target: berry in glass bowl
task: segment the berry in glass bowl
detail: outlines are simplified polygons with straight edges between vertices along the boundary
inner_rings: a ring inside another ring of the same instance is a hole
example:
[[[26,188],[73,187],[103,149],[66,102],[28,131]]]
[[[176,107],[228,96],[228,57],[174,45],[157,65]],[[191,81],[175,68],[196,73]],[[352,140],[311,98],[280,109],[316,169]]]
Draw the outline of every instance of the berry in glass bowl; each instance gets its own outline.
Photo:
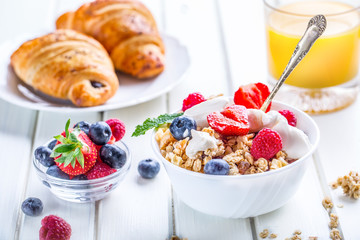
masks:
[[[100,122],[92,124],[84,124],[84,121],[75,124],[73,128],[69,128],[70,124],[69,119],[65,127],[65,131],[59,135],[54,137],[56,140],[55,146],[52,140],[42,146],[37,147],[34,153],[33,162],[37,175],[44,185],[56,196],[67,201],[76,202],[91,202],[102,199],[115,189],[124,178],[130,168],[131,162],[131,155],[129,150],[125,143],[118,137],[116,138],[112,135],[111,128],[106,122]],[[99,151],[105,146],[118,150],[116,156],[112,157],[111,162],[107,159],[102,160]],[[93,124],[96,129],[96,143],[89,137]],[[115,123],[123,125],[116,128],[122,129],[121,137],[125,132],[125,126],[119,119]],[[89,127],[89,134],[83,131],[85,125]],[[53,164],[49,164],[49,161],[43,161],[48,158],[53,158]],[[52,151],[49,147],[50,143],[54,145]],[[107,120],[113,123],[113,119]],[[47,158],[50,149],[51,153]],[[41,154],[43,149],[45,154]]]

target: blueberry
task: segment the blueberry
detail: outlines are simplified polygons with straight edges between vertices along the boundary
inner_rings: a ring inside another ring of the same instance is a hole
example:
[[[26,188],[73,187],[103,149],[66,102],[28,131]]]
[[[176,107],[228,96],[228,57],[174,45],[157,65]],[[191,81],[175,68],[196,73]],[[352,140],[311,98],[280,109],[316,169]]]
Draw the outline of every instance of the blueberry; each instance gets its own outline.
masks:
[[[53,149],[55,146],[57,142],[57,140],[55,139],[53,140],[48,144],[48,148],[52,150],[53,150]]]
[[[101,160],[112,168],[118,169],[124,166],[124,165],[126,161],[126,152],[116,145],[112,144],[107,144],[103,146],[102,146],[100,150],[100,158]]]
[[[53,151],[49,148],[44,146],[41,146],[37,148],[34,153],[35,159],[36,159],[43,165],[47,167],[51,166],[55,164],[54,159],[55,158],[50,157],[50,155],[52,152]]]
[[[87,176],[85,174],[82,174],[74,176],[71,180],[88,180]]]
[[[228,163],[225,160],[221,159],[213,159],[211,160],[205,164],[204,168],[204,172],[207,174],[218,175],[228,175],[230,167]]]
[[[70,179],[68,174],[67,174],[60,169],[57,165],[53,165],[51,166],[47,169],[46,174],[50,175],[57,178],[65,179],[69,180]]]
[[[102,122],[97,122],[93,124],[90,125],[89,132],[89,136],[92,141],[97,145],[104,145],[109,141],[112,134],[110,126],[105,122],[104,122],[100,121]]]
[[[191,131],[192,129],[196,130],[197,127],[196,122],[194,119],[184,116],[181,116],[174,119],[170,126],[170,131],[172,135],[175,139],[180,140],[187,138],[185,137],[190,137],[191,139]]]
[[[158,173],[160,170],[160,165],[157,161],[150,159],[144,159],[146,160],[141,160],[138,165],[138,171],[139,173],[143,178],[150,179],[154,178]]]
[[[84,121],[81,121],[77,123],[74,125],[74,128],[79,127],[80,129],[81,130],[87,134],[88,135],[89,135],[89,131],[90,125],[89,123]]]
[[[37,198],[29,197],[22,203],[21,208],[24,213],[25,214],[29,216],[38,216],[42,213],[43,209],[43,205],[41,200]]]

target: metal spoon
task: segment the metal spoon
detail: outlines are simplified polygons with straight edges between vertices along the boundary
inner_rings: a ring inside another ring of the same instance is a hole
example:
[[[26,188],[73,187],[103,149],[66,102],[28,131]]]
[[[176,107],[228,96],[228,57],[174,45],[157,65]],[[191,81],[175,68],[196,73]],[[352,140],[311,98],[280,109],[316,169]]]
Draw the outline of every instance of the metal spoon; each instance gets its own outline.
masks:
[[[308,52],[316,40],[321,36],[324,31],[326,27],[326,20],[325,16],[321,15],[317,15],[309,20],[308,26],[304,34],[298,43],[289,61],[289,62],[281,76],[260,109],[265,112],[268,106],[284,82],[297,65],[305,56]]]

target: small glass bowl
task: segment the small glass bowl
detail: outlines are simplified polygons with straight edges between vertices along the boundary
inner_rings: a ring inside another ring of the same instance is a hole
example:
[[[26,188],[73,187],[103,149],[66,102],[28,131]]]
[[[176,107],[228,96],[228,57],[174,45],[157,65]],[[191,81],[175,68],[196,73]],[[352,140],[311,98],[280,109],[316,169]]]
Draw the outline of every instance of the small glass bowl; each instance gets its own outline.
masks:
[[[93,202],[104,198],[105,197],[118,186],[128,172],[130,168],[131,164],[131,154],[127,146],[121,141],[114,143],[126,152],[126,162],[124,166],[116,171],[116,172],[102,178],[95,179],[89,180],[69,180],[57,178],[47,174],[46,175],[47,167],[43,166],[33,155],[33,164],[36,170],[37,175],[44,185],[57,197],[64,200],[72,202],[81,203]],[[50,141],[44,145],[45,147]]]

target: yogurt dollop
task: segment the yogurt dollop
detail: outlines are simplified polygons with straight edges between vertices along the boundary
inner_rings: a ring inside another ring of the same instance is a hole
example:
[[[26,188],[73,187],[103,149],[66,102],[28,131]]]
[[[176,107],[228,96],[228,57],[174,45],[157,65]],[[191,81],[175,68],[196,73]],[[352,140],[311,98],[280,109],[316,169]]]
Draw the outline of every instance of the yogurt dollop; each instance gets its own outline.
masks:
[[[250,127],[250,132],[257,132],[264,128],[270,128],[278,132],[282,138],[283,148],[287,154],[289,158],[296,159],[300,158],[306,154],[310,150],[311,146],[308,138],[304,132],[299,129],[288,124],[287,119],[278,112],[276,111],[270,111],[267,113],[257,109],[247,109],[248,116]]]
[[[215,148],[217,145],[217,140],[213,137],[208,134],[210,133],[199,131],[197,131],[193,129],[192,128],[191,133],[192,137],[188,144],[186,148],[186,155],[191,158],[194,158],[199,151],[204,151],[208,149]]]
[[[216,111],[222,111],[225,107],[226,105],[231,104],[229,98],[222,96],[221,97],[217,97],[200,103],[188,109],[184,112],[184,116],[187,116],[193,118],[196,122],[198,127],[204,128],[209,126],[207,120],[207,116],[212,113]]]

